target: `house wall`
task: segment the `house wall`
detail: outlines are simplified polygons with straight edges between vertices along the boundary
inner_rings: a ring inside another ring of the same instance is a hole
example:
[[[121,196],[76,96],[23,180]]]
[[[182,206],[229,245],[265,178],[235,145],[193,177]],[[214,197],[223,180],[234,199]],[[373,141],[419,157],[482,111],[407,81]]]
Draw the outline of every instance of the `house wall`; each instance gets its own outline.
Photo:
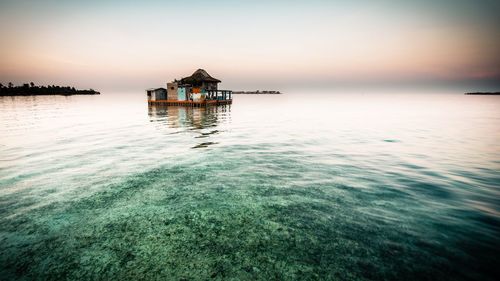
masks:
[[[178,87],[177,94],[177,100],[182,101],[183,101],[187,100],[186,89],[186,87]]]
[[[148,100],[151,101],[161,100],[165,100],[166,99],[166,95],[167,93],[165,89],[161,88],[162,89],[154,89],[148,90],[146,91]]]
[[[165,89],[159,89],[155,91],[156,100],[163,100],[167,99],[167,93]]]
[[[155,96],[153,91],[149,90],[146,91],[147,95],[148,101],[153,101],[155,100]]]
[[[167,99],[170,100],[178,100],[178,83],[176,82],[169,82],[171,83],[167,83]]]

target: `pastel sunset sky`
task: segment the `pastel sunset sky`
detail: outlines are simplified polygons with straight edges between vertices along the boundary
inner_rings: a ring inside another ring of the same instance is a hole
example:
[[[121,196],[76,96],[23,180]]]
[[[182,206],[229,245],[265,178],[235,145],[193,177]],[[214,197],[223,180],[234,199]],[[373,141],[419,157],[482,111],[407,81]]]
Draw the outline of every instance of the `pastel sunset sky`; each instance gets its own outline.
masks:
[[[450,88],[464,90],[500,90],[500,1],[488,0],[467,1],[463,0],[449,0],[391,1],[387,0],[327,1],[314,0],[302,1],[57,1],[0,1],[0,82],[4,84],[11,81],[16,84],[33,81],[37,84],[56,84],[107,90],[142,90],[149,87],[162,86],[167,81],[189,75],[198,68],[204,68],[215,77],[223,80],[222,88],[239,89],[266,89],[353,87],[375,87]]]

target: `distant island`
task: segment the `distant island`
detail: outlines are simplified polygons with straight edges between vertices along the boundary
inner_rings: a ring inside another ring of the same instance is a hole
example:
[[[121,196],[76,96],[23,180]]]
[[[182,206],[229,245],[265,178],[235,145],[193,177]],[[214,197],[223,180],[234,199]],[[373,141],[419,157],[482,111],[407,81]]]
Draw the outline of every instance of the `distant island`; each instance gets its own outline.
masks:
[[[99,95],[100,93],[92,89],[86,90],[78,90],[73,87],[65,86],[53,86],[55,85],[47,86],[36,86],[32,81],[31,83],[27,83],[20,86],[15,86],[10,82],[7,87],[0,83],[0,96],[23,96],[46,95]]]
[[[271,91],[267,90],[261,91],[258,90],[254,91],[233,91],[233,94],[283,94],[279,91]]]
[[[469,93],[465,93],[465,95],[500,95],[500,92],[471,92]]]

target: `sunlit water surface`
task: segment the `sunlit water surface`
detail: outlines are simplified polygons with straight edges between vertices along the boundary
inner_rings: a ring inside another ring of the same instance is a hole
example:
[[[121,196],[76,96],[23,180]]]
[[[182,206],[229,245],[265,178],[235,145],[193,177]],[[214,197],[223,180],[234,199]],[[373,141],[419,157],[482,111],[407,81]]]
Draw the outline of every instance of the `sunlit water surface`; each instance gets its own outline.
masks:
[[[148,107],[142,94],[105,94],[97,96],[0,97],[0,279],[81,280],[167,279],[300,280],[493,280],[499,275],[500,192],[500,97],[429,94],[420,95],[390,94],[306,94],[271,96],[236,96],[232,106],[205,108]]]

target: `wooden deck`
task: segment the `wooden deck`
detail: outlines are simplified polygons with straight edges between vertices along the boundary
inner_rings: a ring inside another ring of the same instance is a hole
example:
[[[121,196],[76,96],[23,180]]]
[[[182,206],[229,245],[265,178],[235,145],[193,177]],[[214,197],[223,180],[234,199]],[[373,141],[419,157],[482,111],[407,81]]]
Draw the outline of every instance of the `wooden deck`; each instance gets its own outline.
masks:
[[[148,101],[149,106],[150,105],[164,105],[181,106],[202,107],[214,105],[223,105],[232,104],[232,99],[228,99],[224,100],[212,100],[196,101],[186,100],[188,101],[168,100],[162,100]]]

